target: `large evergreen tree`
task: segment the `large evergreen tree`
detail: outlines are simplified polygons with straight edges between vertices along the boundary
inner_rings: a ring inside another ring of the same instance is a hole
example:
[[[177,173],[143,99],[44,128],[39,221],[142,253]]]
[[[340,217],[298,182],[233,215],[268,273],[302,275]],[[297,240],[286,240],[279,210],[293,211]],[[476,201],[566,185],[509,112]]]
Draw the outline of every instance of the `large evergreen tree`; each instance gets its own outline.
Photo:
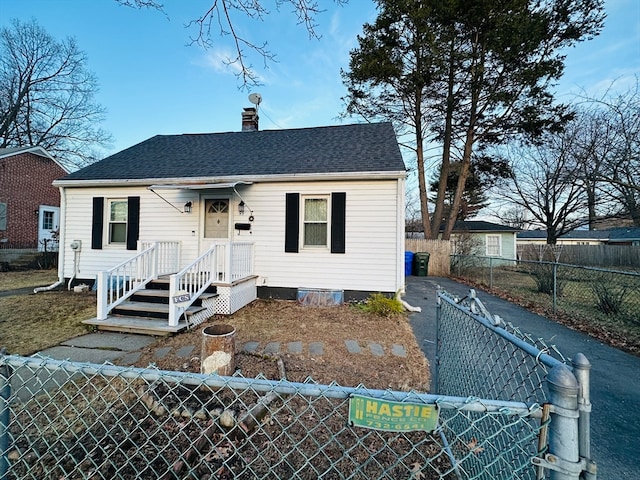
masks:
[[[452,162],[460,162],[458,180],[442,238],[449,238],[454,225],[473,160],[487,146],[501,143],[515,134],[524,134],[533,141],[546,131],[560,129],[568,117],[567,107],[555,104],[550,86],[563,72],[563,49],[600,32],[604,18],[602,0],[378,0],[380,12],[374,24],[365,24],[363,35],[358,37],[359,46],[352,51],[349,71],[342,74],[349,91],[346,101],[346,113],[361,115],[367,119],[382,118],[393,121],[399,134],[411,133],[416,154],[423,223],[426,233],[433,238],[437,237],[444,211],[447,183]],[[440,176],[433,215],[429,215],[424,170],[424,142],[438,143],[441,156]]]

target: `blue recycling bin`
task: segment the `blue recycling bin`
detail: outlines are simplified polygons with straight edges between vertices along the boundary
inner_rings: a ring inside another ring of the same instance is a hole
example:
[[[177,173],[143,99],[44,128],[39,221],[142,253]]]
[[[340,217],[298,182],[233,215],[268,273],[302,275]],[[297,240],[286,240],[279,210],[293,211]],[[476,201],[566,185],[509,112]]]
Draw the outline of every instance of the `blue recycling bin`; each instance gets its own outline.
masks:
[[[404,267],[405,272],[405,276],[408,276],[412,274],[412,268],[413,264],[414,254],[413,252],[405,252],[405,269]]]

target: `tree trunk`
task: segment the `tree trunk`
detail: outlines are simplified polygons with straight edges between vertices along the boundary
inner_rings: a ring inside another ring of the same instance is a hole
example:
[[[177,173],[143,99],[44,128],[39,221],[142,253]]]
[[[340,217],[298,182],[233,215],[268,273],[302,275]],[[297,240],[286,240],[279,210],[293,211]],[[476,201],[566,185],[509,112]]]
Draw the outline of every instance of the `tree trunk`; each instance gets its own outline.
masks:
[[[471,103],[469,109],[469,122],[467,128],[463,153],[462,163],[459,174],[457,186],[448,217],[442,236],[442,240],[449,240],[457,219],[465,187],[470,170],[471,159],[475,138],[476,120],[477,122],[480,94],[482,90],[483,80],[484,54],[481,36],[477,35],[474,40],[473,64],[470,67],[470,77]]]
[[[427,196],[425,173],[424,161],[423,140],[422,133],[420,128],[416,128],[416,145],[417,165],[420,200],[421,221],[425,238],[431,238],[429,228],[428,230],[429,223],[428,194]],[[421,122],[419,118],[416,124],[421,126]]]
[[[474,140],[474,128],[471,123],[467,131],[462,163],[459,174],[458,182],[449,214],[442,236],[442,240],[449,240],[457,219],[466,183],[470,170],[472,148]]]
[[[447,104],[446,108],[442,158],[437,196],[433,217],[431,221],[431,238],[438,238],[440,227],[442,222],[446,192],[450,167],[450,162],[452,135],[452,131],[454,104],[454,86],[455,74],[454,55],[455,41],[453,38],[450,44],[447,95]]]

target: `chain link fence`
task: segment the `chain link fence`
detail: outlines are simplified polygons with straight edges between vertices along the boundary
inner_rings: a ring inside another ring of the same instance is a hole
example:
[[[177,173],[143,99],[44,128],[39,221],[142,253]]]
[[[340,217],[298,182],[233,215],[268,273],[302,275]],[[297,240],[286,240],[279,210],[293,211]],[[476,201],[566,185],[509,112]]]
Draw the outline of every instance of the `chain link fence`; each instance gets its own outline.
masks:
[[[542,308],[548,311],[562,314],[568,318],[578,319],[609,332],[616,332],[640,345],[640,272],[624,271],[573,265],[549,261],[532,261],[499,259],[490,257],[455,255],[452,258],[452,273],[460,278],[465,278],[477,283],[506,292],[521,300],[525,304]]]
[[[0,355],[0,479],[282,479],[543,479],[553,470],[557,479],[577,480],[588,458],[588,440],[578,453],[578,402],[586,409],[589,397],[579,394],[575,377],[551,379],[556,369],[569,369],[554,349],[500,325],[472,298],[466,303],[440,293],[437,394],[383,390],[317,384],[311,379],[301,383],[254,378],[230,377],[59,361],[45,358]],[[582,390],[588,391],[588,381],[582,381]],[[565,446],[575,450],[575,459]]]
[[[505,417],[493,417],[490,422],[470,412],[464,423],[459,418],[444,422],[447,426],[446,435],[456,439],[472,430],[474,439],[484,439],[478,443],[483,454],[475,457],[466,465],[464,478],[470,478],[482,471],[483,478],[502,478],[537,479],[547,478],[548,470],[531,468],[531,462],[548,468],[549,446],[545,440],[551,428],[564,430],[563,421],[552,426],[551,407],[553,400],[549,394],[549,376],[552,371],[561,372],[563,386],[571,388],[577,381],[571,372],[572,368],[565,357],[552,345],[546,344],[543,339],[535,339],[496,316],[492,316],[471,290],[468,296],[459,299],[442,292],[438,294],[436,392],[447,395],[462,396],[472,392],[477,396],[505,401],[514,401],[543,406],[542,423],[533,418],[527,419],[527,424],[510,425]],[[578,445],[573,452],[554,453],[573,456],[574,472],[565,471],[566,476],[557,476],[553,478],[578,478],[579,469],[587,468],[587,460],[578,467]],[[517,450],[508,448],[519,438],[527,437],[531,432],[539,432],[537,442],[523,442]],[[584,427],[581,433],[587,450],[589,429]],[[443,411],[441,417],[446,419],[449,413]],[[574,433],[578,435],[577,425],[573,425]],[[584,381],[588,390],[588,378]],[[588,398],[581,403],[588,404]]]

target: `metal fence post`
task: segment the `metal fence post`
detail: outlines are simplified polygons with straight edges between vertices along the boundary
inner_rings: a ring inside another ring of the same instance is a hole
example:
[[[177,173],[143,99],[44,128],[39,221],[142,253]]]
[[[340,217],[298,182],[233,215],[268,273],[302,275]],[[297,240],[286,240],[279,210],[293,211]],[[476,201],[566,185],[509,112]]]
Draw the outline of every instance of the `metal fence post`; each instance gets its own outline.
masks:
[[[489,288],[492,289],[493,287],[493,259],[491,256],[489,259],[489,263],[490,277]]]
[[[440,329],[442,309],[442,302],[440,296],[441,289],[438,285],[436,293],[436,328],[435,351],[435,364],[433,370],[433,375],[431,391],[438,394],[438,377],[439,363],[440,341]]]
[[[554,262],[553,265],[553,312],[555,313],[557,309],[557,285],[558,287],[557,280],[557,270],[558,266],[557,262]]]
[[[9,452],[9,427],[10,417],[9,398],[11,394],[10,375],[10,367],[5,363],[0,366],[0,479],[4,480],[7,476],[9,466],[7,457]],[[4,352],[0,352],[0,355],[4,355]]]
[[[551,480],[579,480],[585,462],[580,459],[579,453],[578,430],[578,420],[579,416],[578,407],[579,384],[571,371],[567,366],[561,364],[552,368],[546,379],[549,391],[549,400],[551,404],[551,411],[549,429],[549,448],[543,459],[537,457],[531,460],[537,465],[549,469]]]
[[[583,475],[583,480],[595,480],[597,477],[597,464],[591,459],[590,438],[590,414],[591,410],[590,395],[590,374],[591,364],[583,353],[577,353],[572,362],[574,372],[580,388],[578,398],[579,420],[579,429],[578,433],[579,437],[579,452],[580,458],[586,460],[586,469]]]

